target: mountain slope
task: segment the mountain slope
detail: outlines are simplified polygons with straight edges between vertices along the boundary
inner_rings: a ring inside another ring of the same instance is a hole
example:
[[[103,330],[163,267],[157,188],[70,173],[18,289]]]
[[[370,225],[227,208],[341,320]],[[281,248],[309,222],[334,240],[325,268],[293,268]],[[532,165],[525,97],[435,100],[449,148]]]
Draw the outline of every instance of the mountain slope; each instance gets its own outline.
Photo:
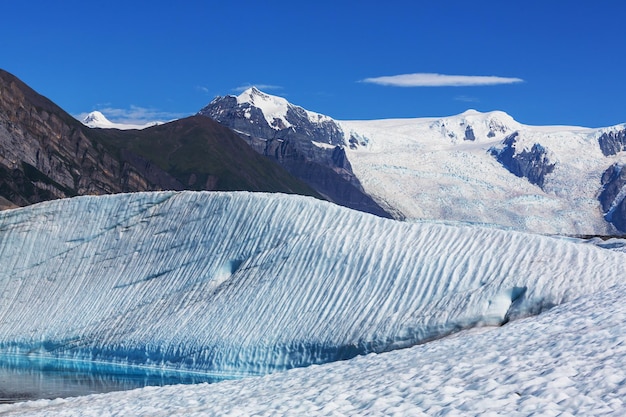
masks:
[[[389,218],[389,213],[383,209],[368,195],[364,193],[359,181],[354,175],[342,145],[344,141],[342,129],[331,118],[305,110],[288,102],[282,98],[268,95],[253,87],[236,96],[217,97],[208,105],[199,111],[198,115],[209,117],[234,130],[257,152],[278,162],[293,175],[304,181],[329,200],[343,206]]]
[[[529,126],[520,124],[502,112],[481,113],[467,112],[460,115],[446,118],[342,122],[344,129],[356,131],[368,138],[367,147],[346,149],[348,156],[366,191],[394,206],[408,218],[415,219],[427,218],[500,225],[520,230],[552,234],[611,234],[626,231],[619,214],[610,217],[610,208],[623,206],[625,189],[619,179],[605,174],[613,165],[620,167],[626,162],[626,151],[604,156],[598,140],[608,132],[618,132],[626,129],[624,125],[601,129],[558,126]],[[611,192],[601,194],[612,180]]]
[[[165,127],[138,131],[119,131],[115,129],[90,129],[68,114],[48,99],[40,95],[14,76],[0,69],[0,189],[0,207],[21,206],[52,199],[81,195],[169,189],[220,189],[276,191],[318,195],[310,187],[294,178],[275,164],[249,151],[239,137],[227,129],[196,118],[172,122]],[[180,160],[188,157],[194,161],[189,163]],[[179,131],[185,138],[178,138]]]
[[[302,182],[288,174],[283,168],[253,151],[236,133],[214,121],[199,115],[186,118],[140,130],[99,130],[92,133],[98,141],[113,150],[120,150],[123,159],[130,159],[132,155],[139,156],[173,176],[182,185],[179,189],[199,190],[284,192],[315,196],[319,196],[315,191]]]
[[[208,372],[227,377],[259,374],[351,358],[357,355],[405,348],[472,327],[501,324],[541,312],[565,302],[623,283],[625,255],[575,240],[553,238],[477,227],[399,222],[361,213],[308,197],[255,193],[200,193],[188,191],[132,194],[64,199],[0,213],[2,235],[0,281],[0,351],[34,358],[89,361],[163,369]]]
[[[626,125],[597,129],[562,126],[530,126],[519,123],[504,112],[481,113],[473,110],[451,117],[361,121],[336,121],[326,116],[307,111],[280,98],[251,89],[238,96],[218,97],[200,112],[236,130],[253,148],[262,153],[280,155],[275,149],[295,149],[294,153],[328,169],[338,171],[340,165],[346,177],[388,213],[399,219],[418,220],[431,219],[488,224],[539,233],[580,235],[626,233],[626,181],[620,173],[626,161]]]
[[[18,206],[45,200],[76,195],[119,191],[124,188],[116,177],[129,170],[104,150],[102,146],[92,141],[85,132],[85,127],[49,100],[38,94],[11,74],[0,70],[0,195]],[[141,188],[135,183],[129,177],[129,188]]]

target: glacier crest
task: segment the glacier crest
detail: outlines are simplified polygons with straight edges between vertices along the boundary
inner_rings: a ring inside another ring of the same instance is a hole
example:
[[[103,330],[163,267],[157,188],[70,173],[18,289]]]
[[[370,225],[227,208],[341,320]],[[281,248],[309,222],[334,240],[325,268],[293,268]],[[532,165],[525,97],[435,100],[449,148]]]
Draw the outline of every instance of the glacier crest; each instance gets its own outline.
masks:
[[[66,360],[95,360],[115,364],[207,372],[229,376],[252,375],[344,359],[371,352],[381,352],[415,345],[476,325],[499,325],[623,281],[624,254],[569,240],[463,225],[447,225],[427,222],[412,224],[375,217],[306,197],[254,193],[160,192],[77,198],[50,202],[0,213],[0,289],[0,351]]]

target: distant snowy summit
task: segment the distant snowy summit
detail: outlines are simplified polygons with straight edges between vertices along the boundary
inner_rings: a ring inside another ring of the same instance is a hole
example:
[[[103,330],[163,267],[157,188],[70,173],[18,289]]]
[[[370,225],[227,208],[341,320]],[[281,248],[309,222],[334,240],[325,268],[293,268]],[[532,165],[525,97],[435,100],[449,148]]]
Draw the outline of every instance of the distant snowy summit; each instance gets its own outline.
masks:
[[[344,141],[344,133],[340,126],[331,117],[310,111],[290,103],[284,98],[267,94],[252,86],[237,96],[216,97],[211,103],[201,110],[199,114],[210,117],[219,121],[232,122],[240,118],[248,126],[256,126],[255,133],[267,137],[282,131],[294,132],[311,140],[318,139],[323,139],[325,144],[334,145],[342,145]]]
[[[230,95],[216,98],[197,114],[209,117],[234,130],[257,152],[274,160],[283,166],[291,174],[304,181],[329,200],[343,206],[385,217],[393,217],[366,193],[353,172],[345,152],[346,137],[340,125],[333,119],[292,104],[283,98],[269,95],[252,86],[237,96]]]
[[[102,113],[98,111],[93,111],[88,114],[80,120],[83,124],[91,128],[118,129],[122,130],[139,129],[145,129],[145,128],[161,124],[164,122],[157,121],[141,124],[116,123],[109,120]]]
[[[267,94],[253,87],[236,96],[218,97],[199,112],[233,129],[258,152],[275,159],[293,174],[307,182],[332,201],[345,206],[380,215],[384,213],[398,219],[419,220],[429,219],[487,224],[533,232],[553,234],[611,234],[626,233],[626,125],[595,129],[573,126],[529,126],[518,122],[503,111],[480,112],[473,110],[447,117],[358,121],[339,121],[292,104],[285,99]]]
[[[265,119],[270,126],[277,130],[293,126],[296,130],[302,125],[304,121],[319,125],[334,124],[333,119],[327,116],[307,110],[301,107],[293,105],[283,98],[263,93],[255,87],[251,87],[236,97],[237,104],[241,106],[248,106],[249,109],[255,107],[261,110]]]

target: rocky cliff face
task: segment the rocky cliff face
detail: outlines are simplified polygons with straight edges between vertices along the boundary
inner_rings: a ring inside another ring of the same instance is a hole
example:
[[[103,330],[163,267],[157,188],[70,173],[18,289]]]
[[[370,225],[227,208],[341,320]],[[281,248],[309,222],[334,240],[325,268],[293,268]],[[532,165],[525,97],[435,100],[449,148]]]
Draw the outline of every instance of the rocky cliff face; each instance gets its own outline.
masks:
[[[619,231],[626,232],[626,171],[623,164],[619,163],[614,163],[603,173],[601,181],[602,188],[599,196],[599,200],[606,220],[615,226]],[[617,155],[621,152],[626,151],[626,129],[620,129],[603,133],[598,138],[598,143],[603,154],[607,157]]]
[[[88,136],[88,129],[46,98],[38,94],[9,73],[0,70],[0,195],[17,205],[25,205],[51,199],[87,194],[99,194],[151,189],[159,186],[150,182],[130,164],[121,160]]]
[[[282,99],[266,95],[255,88],[251,88],[238,97],[232,96],[218,97],[197,114],[213,119],[237,132],[255,151],[277,161],[293,175],[303,180],[328,199],[340,205],[385,217],[392,217],[363,191],[359,181],[353,172],[344,150],[346,143],[344,132],[336,122],[328,117],[304,110],[285,101],[275,102],[270,101]],[[358,146],[358,138],[350,138],[348,142],[349,146]]]
[[[624,165],[616,163],[609,167],[604,173],[601,180],[602,186],[602,190],[599,196],[599,200],[606,220],[615,225],[618,230],[626,231],[626,172]]]
[[[626,151],[626,129],[608,132],[602,134],[598,139],[599,145],[604,155],[607,156],[615,155],[622,151]]]
[[[555,165],[548,157],[546,149],[539,144],[535,143],[530,150],[524,149],[520,151],[516,150],[516,145],[519,135],[518,131],[506,137],[503,142],[504,147],[501,149],[492,149],[491,152],[504,167],[516,176],[527,178],[529,182],[543,188],[546,175],[554,171]]]

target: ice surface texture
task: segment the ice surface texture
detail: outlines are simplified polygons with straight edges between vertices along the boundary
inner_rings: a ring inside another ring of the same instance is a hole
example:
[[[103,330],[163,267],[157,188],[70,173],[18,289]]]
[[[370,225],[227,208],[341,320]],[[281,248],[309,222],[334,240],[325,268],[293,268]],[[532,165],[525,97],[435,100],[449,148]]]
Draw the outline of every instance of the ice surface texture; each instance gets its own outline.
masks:
[[[533,314],[581,295],[603,290],[624,280],[624,254],[573,241],[485,228],[427,223],[411,224],[378,218],[310,198],[272,194],[165,192],[79,198],[50,202],[0,213],[0,348],[6,352],[204,371],[228,376],[251,375],[350,358],[356,355],[407,347],[476,325],[497,325],[518,317]]]
[[[31,402],[0,406],[2,416],[149,416],[414,416],[505,416],[509,417],[548,416],[626,416],[626,325],[626,304],[622,301],[626,286],[618,285],[603,291],[587,295],[557,307],[539,316],[516,321],[507,326],[470,331],[407,349],[358,357],[351,360],[291,370],[261,377],[207,384],[154,387],[94,396]]]

